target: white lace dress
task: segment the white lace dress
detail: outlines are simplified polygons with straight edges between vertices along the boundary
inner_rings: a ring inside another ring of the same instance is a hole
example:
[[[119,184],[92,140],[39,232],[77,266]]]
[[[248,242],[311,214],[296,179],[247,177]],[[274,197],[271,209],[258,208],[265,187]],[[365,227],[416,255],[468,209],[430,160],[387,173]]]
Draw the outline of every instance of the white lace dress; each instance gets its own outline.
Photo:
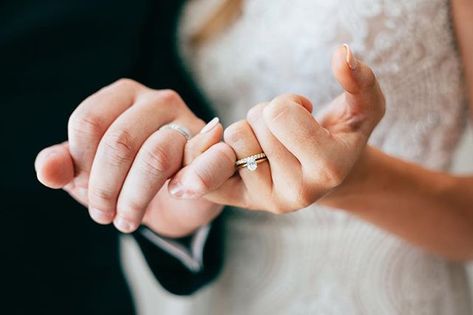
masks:
[[[390,154],[436,169],[448,169],[458,139],[463,130],[466,111],[460,65],[451,28],[448,0],[245,0],[242,17],[224,33],[197,50],[191,50],[187,43],[191,31],[209,15],[220,0],[193,0],[186,6],[181,23],[181,41],[183,53],[195,78],[212,101],[225,124],[244,118],[248,109],[259,102],[269,100],[280,93],[293,92],[308,96],[318,110],[342,91],[331,74],[330,59],[334,48],[341,43],[349,43],[357,55],[375,69],[387,99],[387,111],[384,119],[371,137],[371,144]],[[155,314],[310,314],[331,315],[364,314],[471,315],[468,286],[464,266],[448,262],[407,243],[399,238],[339,210],[322,208],[316,205],[289,215],[277,216],[234,210],[228,221],[226,235],[226,263],[221,278],[191,298],[174,298],[162,292],[160,307]]]

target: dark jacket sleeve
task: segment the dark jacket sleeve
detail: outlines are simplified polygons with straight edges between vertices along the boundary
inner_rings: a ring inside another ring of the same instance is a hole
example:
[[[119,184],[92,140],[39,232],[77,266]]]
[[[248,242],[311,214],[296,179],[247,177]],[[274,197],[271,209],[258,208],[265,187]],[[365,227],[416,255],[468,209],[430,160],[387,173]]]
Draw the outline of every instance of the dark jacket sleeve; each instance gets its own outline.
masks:
[[[191,270],[187,267],[178,259],[150,241],[138,231],[133,234],[140,247],[145,258],[152,272],[161,285],[168,291],[177,295],[190,295],[212,281],[218,276],[223,264],[223,217],[221,216],[212,223],[203,251],[203,267],[197,272]],[[187,243],[186,239],[182,239],[181,243]]]
[[[183,0],[111,0],[89,1],[73,0],[69,1],[51,0],[44,4],[34,1],[11,1],[0,1],[0,68],[2,72],[2,99],[11,112],[5,116],[14,127],[1,126],[5,134],[14,130],[16,137],[6,137],[3,144],[14,152],[22,152],[14,155],[16,165],[22,167],[6,167],[2,178],[8,178],[8,187],[19,187],[24,190],[35,190],[37,184],[33,180],[32,167],[34,156],[48,144],[58,143],[67,139],[67,122],[71,113],[82,100],[102,87],[122,77],[129,77],[156,89],[175,89],[197,116],[207,121],[213,117],[212,110],[188,74],[178,53],[176,42],[176,27]],[[213,223],[204,252],[204,267],[201,271],[194,273],[187,269],[177,260],[139,234],[135,236],[154,274],[166,289],[177,294],[190,294],[215,278],[222,263],[221,223],[221,218]],[[21,117],[21,124],[17,122],[17,117]],[[29,115],[23,114],[26,108]]]

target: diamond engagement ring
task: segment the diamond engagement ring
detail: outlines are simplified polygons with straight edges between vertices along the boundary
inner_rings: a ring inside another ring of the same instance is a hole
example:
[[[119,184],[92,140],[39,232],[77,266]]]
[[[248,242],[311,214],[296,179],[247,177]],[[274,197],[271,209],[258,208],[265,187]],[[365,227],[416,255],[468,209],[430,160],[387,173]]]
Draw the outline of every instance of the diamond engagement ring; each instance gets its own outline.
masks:
[[[245,167],[250,171],[255,171],[257,168],[258,164],[267,160],[266,154],[264,153],[258,153],[260,154],[253,155],[236,161],[235,166],[240,169],[241,168],[245,168]]]
[[[177,124],[171,123],[172,124],[168,124],[161,127],[160,130],[164,130],[169,129],[177,131],[180,134],[185,137],[188,142],[191,138],[191,134],[190,131],[186,128]]]

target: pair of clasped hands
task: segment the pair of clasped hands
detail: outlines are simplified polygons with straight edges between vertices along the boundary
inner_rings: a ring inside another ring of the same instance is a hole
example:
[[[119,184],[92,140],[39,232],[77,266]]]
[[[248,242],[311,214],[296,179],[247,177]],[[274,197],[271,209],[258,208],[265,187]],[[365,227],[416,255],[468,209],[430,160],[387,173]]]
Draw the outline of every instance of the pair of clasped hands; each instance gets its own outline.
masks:
[[[356,59],[348,46],[344,44],[335,51],[332,62],[332,70],[345,92],[330,103],[317,119],[312,116],[313,105],[305,97],[294,95],[281,95],[269,102],[258,104],[249,111],[246,119],[235,123],[224,129],[216,118],[207,125],[190,111],[179,95],[169,90],[153,90],[131,80],[120,80],[100,90],[81,103],[70,117],[68,128],[68,141],[46,148],[38,154],[35,164],[38,180],[50,188],[63,189],[79,202],[86,206],[92,219],[101,224],[113,224],[124,233],[134,232],[142,223],[163,236],[181,237],[212,221],[221,211],[224,204],[275,213],[285,213],[306,207],[339,187],[354,168],[372,131],[384,114],[384,96],[371,69]],[[257,170],[252,172],[245,168],[237,170],[235,161],[264,151],[269,161],[258,164]],[[189,141],[176,130],[160,127],[171,123],[188,128],[194,136]]]

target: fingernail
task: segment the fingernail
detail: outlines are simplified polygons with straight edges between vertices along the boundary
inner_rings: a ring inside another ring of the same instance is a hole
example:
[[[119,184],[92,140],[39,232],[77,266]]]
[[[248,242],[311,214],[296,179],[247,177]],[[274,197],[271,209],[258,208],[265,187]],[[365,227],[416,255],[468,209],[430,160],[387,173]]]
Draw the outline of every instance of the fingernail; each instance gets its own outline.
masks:
[[[111,215],[111,213],[110,212],[106,212],[102,210],[95,208],[90,208],[89,213],[93,220],[97,222],[97,223],[106,224],[110,223]]]
[[[170,185],[169,190],[170,194],[174,197],[180,199],[194,199],[195,195],[196,194],[192,191],[187,189],[180,183],[174,183]]]
[[[358,62],[356,58],[355,58],[349,45],[348,44],[344,44],[344,46],[346,50],[346,62],[350,68],[351,70],[355,70],[358,66]]]
[[[209,123],[202,128],[200,132],[201,134],[206,133],[210,131],[217,126],[219,122],[219,118],[218,117],[214,117]]]
[[[182,195],[183,191],[182,185],[178,182],[170,182],[168,186],[168,190],[171,195],[177,198],[178,198]]]
[[[133,224],[124,218],[119,217],[114,220],[114,224],[118,230],[119,230],[122,232],[127,233],[131,232],[134,228]]]

